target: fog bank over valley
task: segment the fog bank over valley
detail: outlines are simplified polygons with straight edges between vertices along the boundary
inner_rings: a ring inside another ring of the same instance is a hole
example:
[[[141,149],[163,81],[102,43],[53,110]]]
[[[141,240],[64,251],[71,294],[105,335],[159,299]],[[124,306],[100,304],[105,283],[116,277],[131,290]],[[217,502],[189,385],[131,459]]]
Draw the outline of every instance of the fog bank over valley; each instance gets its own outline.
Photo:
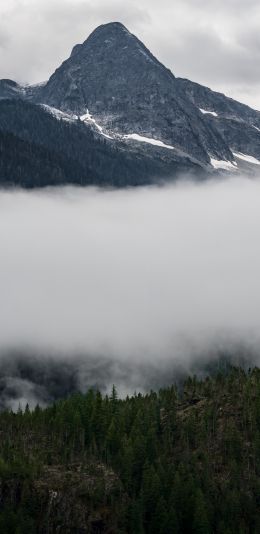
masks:
[[[121,394],[163,385],[174,379],[175,371],[193,370],[197,361],[211,362],[220,354],[248,355],[256,363],[260,352],[260,248],[259,239],[260,217],[260,181],[239,177],[196,184],[183,181],[173,186],[110,191],[69,187],[36,191],[0,191],[0,245],[1,249],[0,304],[0,373],[0,387],[2,403],[13,407],[26,402],[46,404],[49,400],[89,386],[97,386],[104,390],[116,382]]]

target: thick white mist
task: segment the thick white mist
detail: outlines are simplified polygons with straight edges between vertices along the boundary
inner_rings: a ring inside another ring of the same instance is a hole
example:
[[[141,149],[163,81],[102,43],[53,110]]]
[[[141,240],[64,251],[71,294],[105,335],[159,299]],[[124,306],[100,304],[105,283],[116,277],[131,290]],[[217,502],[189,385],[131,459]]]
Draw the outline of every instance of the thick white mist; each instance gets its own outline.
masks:
[[[180,358],[224,341],[258,343],[260,326],[260,181],[243,178],[234,178],[223,181],[200,184],[185,183],[170,187],[112,191],[76,188],[67,188],[30,192],[18,191],[0,191],[0,350],[34,348],[42,352],[51,350],[64,355],[83,353],[127,359],[152,359],[159,362],[164,358]]]

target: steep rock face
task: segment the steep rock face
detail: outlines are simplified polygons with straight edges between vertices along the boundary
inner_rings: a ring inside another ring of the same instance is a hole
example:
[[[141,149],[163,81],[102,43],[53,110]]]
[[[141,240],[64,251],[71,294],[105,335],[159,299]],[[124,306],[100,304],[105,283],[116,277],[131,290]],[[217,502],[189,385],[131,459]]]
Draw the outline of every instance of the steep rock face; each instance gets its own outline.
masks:
[[[37,100],[59,109],[83,115],[89,110],[103,127],[114,134],[138,134],[158,139],[175,147],[204,163],[210,163],[210,156],[220,159],[232,160],[232,156],[227,145],[217,131],[209,126],[199,111],[187,97],[179,94],[174,75],[157,60],[143,44],[120,23],[112,23],[98,27],[83,44],[75,46],[71,55],[51,77],[47,84],[38,92]]]
[[[160,85],[171,85],[174,75],[159,63],[139,40],[135,37],[120,23],[112,23],[98,27],[82,45],[76,45],[73,49],[71,55],[54,73],[42,91],[42,99],[57,108],[76,112],[82,115],[88,107],[93,113],[108,112],[117,113],[124,112],[130,98],[144,98],[147,105],[157,94]],[[144,95],[144,89],[148,85],[155,91],[151,94]]]
[[[185,94],[190,99],[194,105],[207,111],[213,110],[220,116],[225,117],[230,119],[245,120],[252,124],[258,124],[260,129],[260,112],[253,109],[246,105],[236,101],[219,92],[216,92],[206,87],[194,82],[182,78],[178,78],[177,83],[180,89],[181,94]]]
[[[205,118],[211,126],[215,128],[225,140],[233,152],[239,152],[253,156],[260,159],[260,112],[252,109],[248,106],[240,103],[220,93],[212,91],[211,89],[185,79],[177,79],[180,95],[185,95],[197,108],[202,109]]]

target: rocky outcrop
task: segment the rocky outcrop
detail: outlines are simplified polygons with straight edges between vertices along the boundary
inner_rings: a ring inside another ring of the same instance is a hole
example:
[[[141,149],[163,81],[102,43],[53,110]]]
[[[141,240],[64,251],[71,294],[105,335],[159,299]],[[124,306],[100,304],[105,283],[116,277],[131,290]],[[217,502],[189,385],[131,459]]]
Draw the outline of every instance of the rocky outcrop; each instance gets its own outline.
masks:
[[[56,533],[69,534],[97,534],[114,532],[113,507],[110,501],[116,501],[116,496],[122,489],[118,478],[111,469],[98,462],[71,464],[66,467],[61,465],[44,466],[39,476],[30,482],[19,479],[0,480],[0,509],[14,508],[18,511],[21,506],[34,516],[34,529],[39,534],[52,534]]]

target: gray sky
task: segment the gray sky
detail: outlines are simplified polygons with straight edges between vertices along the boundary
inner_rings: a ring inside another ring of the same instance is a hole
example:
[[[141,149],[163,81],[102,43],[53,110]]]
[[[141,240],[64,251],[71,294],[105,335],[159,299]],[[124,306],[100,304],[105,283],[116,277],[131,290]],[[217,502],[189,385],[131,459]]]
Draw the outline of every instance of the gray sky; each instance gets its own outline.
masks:
[[[47,79],[57,66],[69,55],[73,45],[86,39],[89,34],[97,25],[112,21],[121,21],[146,44],[155,55],[178,76],[186,77],[221,91],[260,110],[260,0],[160,0],[97,0],[1,0],[0,7],[0,77],[7,77],[23,82],[35,83]]]

